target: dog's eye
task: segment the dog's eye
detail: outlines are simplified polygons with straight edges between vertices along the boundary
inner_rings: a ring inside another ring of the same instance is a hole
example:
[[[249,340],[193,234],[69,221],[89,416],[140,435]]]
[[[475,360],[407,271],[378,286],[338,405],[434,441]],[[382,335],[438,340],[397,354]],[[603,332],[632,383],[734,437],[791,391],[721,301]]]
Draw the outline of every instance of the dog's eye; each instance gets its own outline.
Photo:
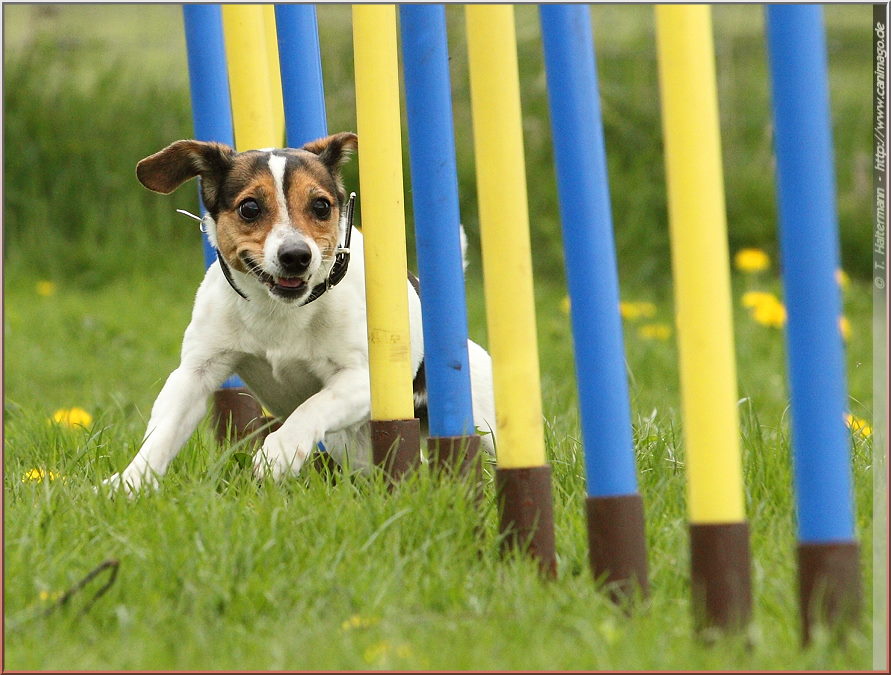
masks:
[[[243,201],[238,205],[237,210],[240,216],[247,221],[252,221],[256,219],[260,216],[261,210],[256,200],[249,198]]]
[[[326,219],[330,216],[331,210],[331,205],[329,201],[323,198],[317,198],[312,203],[311,207],[315,216],[321,219]]]

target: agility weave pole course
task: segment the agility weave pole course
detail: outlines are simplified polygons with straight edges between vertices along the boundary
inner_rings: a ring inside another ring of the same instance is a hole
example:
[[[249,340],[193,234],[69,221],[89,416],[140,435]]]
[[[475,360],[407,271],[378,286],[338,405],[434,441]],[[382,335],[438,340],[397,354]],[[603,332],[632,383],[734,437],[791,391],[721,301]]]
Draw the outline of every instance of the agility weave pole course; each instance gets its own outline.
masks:
[[[726,224],[710,7],[661,5],[655,9],[687,462],[693,608],[697,627],[740,630],[751,620],[751,567],[742,480]],[[849,441],[843,425],[845,390],[838,289],[834,278],[838,255],[822,11],[817,7],[779,6],[767,9],[784,277],[789,310],[788,349],[790,363],[795,486],[798,507],[800,609],[805,643],[817,622],[852,622],[860,603],[858,546],[854,539]],[[541,14],[586,463],[589,556],[593,574],[618,601],[649,592],[643,500],[637,492],[608,181],[590,17],[587,6],[546,5]],[[513,7],[475,5],[465,8],[488,330],[498,412],[496,488],[504,546],[529,551],[546,577],[556,575],[550,470],[544,444]],[[412,402],[401,153],[396,7],[380,5],[353,7],[360,176],[365,244],[374,459],[394,480],[419,466],[419,429]],[[412,182],[416,200],[444,205],[418,214],[416,226],[429,396],[431,458],[455,457],[476,477],[477,438],[472,427],[447,44],[442,6],[400,7]],[[315,12],[306,6],[223,6],[185,6],[196,138],[233,143],[238,150],[280,145],[284,123],[290,147],[327,134]],[[246,33],[268,36],[265,49],[237,40]],[[230,91],[232,119],[212,119],[212,110],[227,110]]]
[[[111,498],[94,488],[133,457],[164,375],[176,366],[202,277],[199,224],[174,212],[200,213],[193,186],[164,197],[144,189],[133,175],[136,161],[176,140],[196,137],[189,91],[191,83],[181,5],[11,5],[4,8],[5,352],[5,667],[11,670],[680,670],[884,670],[885,510],[871,505],[882,496],[884,337],[873,335],[874,310],[869,201],[872,110],[867,94],[876,64],[869,52],[871,6],[824,6],[841,260],[835,286],[842,312],[823,331],[843,330],[845,379],[842,460],[855,491],[851,502],[841,474],[805,476],[812,498],[841,524],[797,503],[796,466],[815,468],[814,445],[796,435],[786,366],[788,327],[795,311],[783,286],[771,79],[765,7],[726,4],[711,8],[731,282],[744,510],[751,564],[751,616],[742,630],[696,629],[691,599],[689,481],[673,291],[655,12],[653,6],[514,7],[545,458],[550,469],[557,578],[543,580],[538,560],[522,553],[527,540],[503,554],[493,455],[471,464],[470,485],[423,444],[419,467],[393,482],[380,469],[355,474],[316,452],[290,479],[263,480],[251,469],[269,420],[244,437],[215,438],[213,418],[203,419],[155,491]],[[466,331],[488,348],[464,6],[397,6],[403,183],[408,269],[419,273],[422,298],[439,291],[416,250],[425,240],[418,223],[447,211],[419,188],[434,173],[416,167],[417,121],[450,94],[458,197],[441,250],[460,249],[459,222],[466,230],[466,272],[452,259],[448,283],[465,278]],[[288,37],[280,19],[274,33],[298,78],[297,110],[328,123],[307,138],[356,129],[352,6],[322,4],[307,8],[319,41]],[[820,549],[859,543],[860,608],[831,628],[820,616],[803,649],[796,550],[807,538]],[[648,593],[609,561],[599,574],[592,565],[598,525],[633,540],[631,521],[587,517],[593,498],[630,502],[639,497]],[[419,97],[408,72],[430,63],[409,58],[411,37],[431,48],[430,33],[415,34],[409,14],[445,16],[444,71],[452,87],[433,84]],[[566,282],[579,279],[577,257],[596,280],[586,293],[610,293],[599,276],[618,276],[620,363],[597,363],[598,331],[611,331],[612,299],[598,317]],[[486,448],[492,439],[468,426],[459,370],[452,369],[454,413],[433,407],[421,419],[439,439],[469,433]],[[342,166],[343,188],[358,192],[350,283],[361,282],[361,207],[366,199],[357,156]],[[564,48],[595,38],[570,75],[555,77],[548,35],[555,22]],[[262,289],[234,271],[236,285],[251,297],[248,305],[210,268],[222,305],[254,315]],[[575,139],[588,166],[567,172],[561,132],[577,104],[585,125]],[[581,368],[618,370],[626,379],[579,396]],[[607,182],[594,178],[598,124],[587,97],[599,104]],[[412,346],[432,302],[410,295]],[[230,110],[221,6],[216,8],[225,98],[218,108]],[[610,225],[581,218],[589,200],[609,204]],[[598,320],[574,350],[573,325],[594,313]],[[562,198],[560,173],[585,186]],[[281,121],[274,143],[299,146],[306,138],[291,141]],[[423,326],[438,339],[464,321],[453,315],[444,330]],[[328,310],[343,293],[337,290],[308,310]],[[320,47],[325,86],[313,95]],[[476,392],[477,344],[467,343]],[[425,340],[425,368],[434,368],[434,345]],[[316,73],[296,62],[305,47]],[[464,358],[459,338],[445,360]],[[431,142],[445,157],[449,141]],[[284,105],[288,80],[280,60]]]

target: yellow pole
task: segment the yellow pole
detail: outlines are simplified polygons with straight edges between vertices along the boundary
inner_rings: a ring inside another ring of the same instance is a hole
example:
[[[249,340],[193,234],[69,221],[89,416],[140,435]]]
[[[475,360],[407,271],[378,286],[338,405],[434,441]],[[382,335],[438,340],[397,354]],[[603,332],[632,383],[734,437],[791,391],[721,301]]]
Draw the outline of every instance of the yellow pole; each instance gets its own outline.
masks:
[[[475,155],[477,174],[488,332],[492,356],[498,444],[497,462],[500,468],[538,467],[545,464],[545,459],[528,213],[514,17],[512,5],[467,5],[466,15]]]
[[[656,6],[658,55],[669,203],[671,246],[680,358],[683,421],[687,460],[689,517],[693,524],[735,523],[745,520],[740,451],[728,250],[711,18],[709,6]]]
[[[269,61],[266,43],[266,30],[262,5],[235,5],[223,4],[222,10],[225,44],[226,48],[236,149],[240,151],[279,146],[282,140],[277,140],[271,102],[272,98]]]
[[[395,5],[354,5],[352,9],[353,23],[357,124],[360,141],[359,164],[366,284],[368,335],[371,376],[371,420],[404,420],[414,418],[408,311],[407,270],[401,151],[402,147],[397,52]]]
[[[262,5],[265,31],[265,36],[271,93],[271,101],[273,117],[273,127],[275,131],[277,140],[275,146],[284,146],[285,134],[285,124],[281,78],[275,14],[274,5]]]

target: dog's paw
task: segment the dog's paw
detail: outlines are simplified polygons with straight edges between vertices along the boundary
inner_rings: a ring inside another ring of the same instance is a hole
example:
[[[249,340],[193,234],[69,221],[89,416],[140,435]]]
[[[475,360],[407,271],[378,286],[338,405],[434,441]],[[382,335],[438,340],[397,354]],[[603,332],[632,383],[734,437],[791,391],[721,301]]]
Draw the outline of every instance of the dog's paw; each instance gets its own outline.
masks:
[[[156,476],[151,472],[138,473],[134,471],[125,470],[124,472],[117,473],[102,481],[102,485],[110,495],[120,494],[124,494],[129,497],[135,497],[139,492],[158,489],[159,484]]]
[[[254,456],[253,463],[253,475],[258,478],[270,478],[277,480],[289,475],[297,475],[309,454],[309,449],[313,447],[312,441],[302,441],[292,435],[285,435],[281,429],[268,435],[263,444]]]

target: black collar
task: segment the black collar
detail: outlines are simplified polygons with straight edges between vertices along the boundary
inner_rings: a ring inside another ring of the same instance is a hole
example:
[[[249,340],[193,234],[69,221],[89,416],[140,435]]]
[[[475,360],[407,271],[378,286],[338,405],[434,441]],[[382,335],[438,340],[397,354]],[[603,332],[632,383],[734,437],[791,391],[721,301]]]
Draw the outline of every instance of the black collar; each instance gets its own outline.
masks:
[[[335,286],[344,278],[347,271],[350,259],[350,245],[353,216],[356,193],[351,193],[346,205],[345,215],[346,227],[344,245],[338,247],[335,253],[335,259],[324,281],[313,287],[308,297],[299,304],[304,306],[314,301],[323,295],[326,291]],[[218,249],[214,249],[222,271],[225,278],[234,291],[245,300],[249,300],[248,296],[235,284],[231,271]]]

